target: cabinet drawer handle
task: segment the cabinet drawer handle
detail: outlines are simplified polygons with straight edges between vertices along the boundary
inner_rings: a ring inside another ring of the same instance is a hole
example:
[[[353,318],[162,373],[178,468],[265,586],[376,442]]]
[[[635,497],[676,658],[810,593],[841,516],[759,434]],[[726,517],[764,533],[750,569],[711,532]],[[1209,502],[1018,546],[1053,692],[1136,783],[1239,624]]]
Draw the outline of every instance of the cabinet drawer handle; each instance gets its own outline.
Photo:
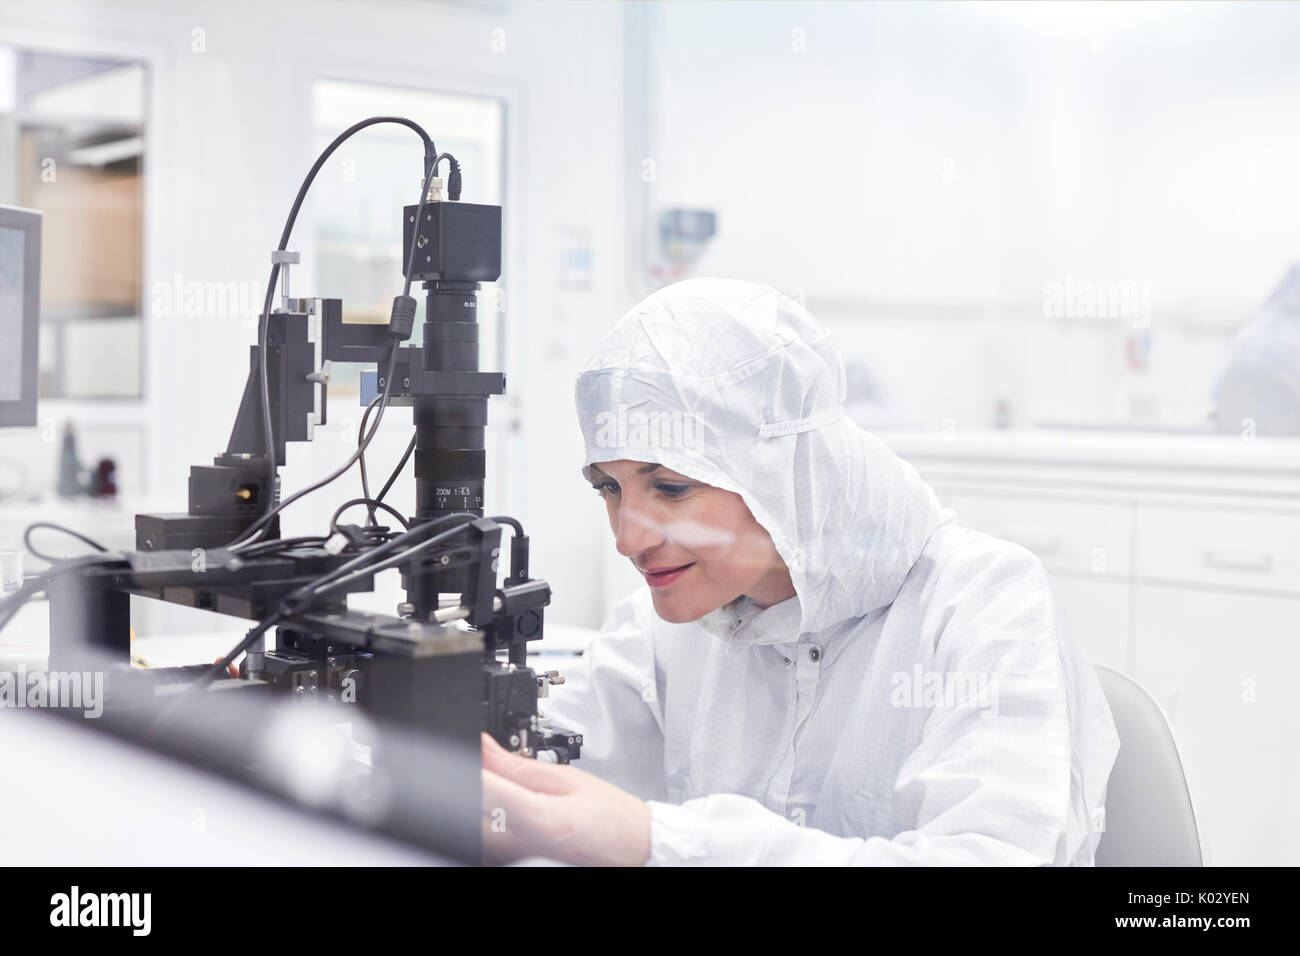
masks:
[[[1230,551],[1216,549],[1206,551],[1204,557],[1206,565],[1213,568],[1247,571],[1264,572],[1271,570],[1273,563],[1273,553]]]

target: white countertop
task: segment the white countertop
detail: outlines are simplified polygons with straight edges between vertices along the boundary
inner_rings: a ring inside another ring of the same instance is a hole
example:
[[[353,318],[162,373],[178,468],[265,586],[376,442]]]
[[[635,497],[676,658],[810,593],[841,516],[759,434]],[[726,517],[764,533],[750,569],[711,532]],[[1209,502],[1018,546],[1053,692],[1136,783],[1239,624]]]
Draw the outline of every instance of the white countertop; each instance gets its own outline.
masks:
[[[179,666],[217,661],[242,639],[250,622],[211,613],[212,629],[193,633],[137,635],[132,642],[132,652],[155,667]],[[28,602],[0,632],[0,671],[34,670],[46,667],[49,653],[49,604],[43,598]],[[545,626],[543,639],[529,645],[529,665],[542,670],[560,667],[582,652],[598,632],[590,629],[547,622]],[[274,646],[273,637],[267,644]]]
[[[968,430],[957,429],[948,434],[941,430],[877,431],[873,433],[901,456],[960,457],[979,459],[1026,459],[1071,462],[1137,464],[1159,467],[1180,467],[1191,465],[1233,469],[1265,470],[1300,474],[1300,439],[1268,438],[1249,439],[1231,435],[1129,431],[1103,431],[1058,429]]]
[[[1228,435],[1075,429],[973,430],[881,430],[873,433],[932,482],[996,476],[1014,483],[1031,479],[1049,483],[1108,485],[1127,488],[1230,495],[1267,496],[1300,500],[1300,439],[1262,438],[1249,439]]]

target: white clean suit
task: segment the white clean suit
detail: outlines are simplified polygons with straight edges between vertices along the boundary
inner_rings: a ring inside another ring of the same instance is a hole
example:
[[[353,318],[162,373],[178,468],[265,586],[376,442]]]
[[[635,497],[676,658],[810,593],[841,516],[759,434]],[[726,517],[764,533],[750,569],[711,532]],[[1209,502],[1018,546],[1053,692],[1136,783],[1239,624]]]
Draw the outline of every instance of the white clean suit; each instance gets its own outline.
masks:
[[[629,312],[598,347],[575,386],[588,463],[625,459],[656,462],[685,476],[740,494],[789,568],[797,596],[765,609],[744,596],[694,622],[674,625],[657,617],[645,586],[619,604],[597,638],[541,707],[555,724],[586,735],[579,766],[650,802],[652,864],[1090,864],[1102,829],[1105,787],[1119,744],[1098,680],[1061,621],[1041,562],[1023,547],[960,527],[912,467],[843,415],[844,367],[826,332],[799,304],[769,288],[730,280],[697,279],[668,286]]]

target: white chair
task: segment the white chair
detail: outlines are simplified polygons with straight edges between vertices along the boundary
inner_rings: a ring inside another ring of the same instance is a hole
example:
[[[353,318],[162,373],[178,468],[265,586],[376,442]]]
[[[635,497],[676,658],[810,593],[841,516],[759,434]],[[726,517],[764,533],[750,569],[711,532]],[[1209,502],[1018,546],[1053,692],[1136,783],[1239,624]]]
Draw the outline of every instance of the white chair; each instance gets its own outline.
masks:
[[[1188,784],[1170,724],[1156,700],[1132,678],[1103,666],[1095,668],[1109,704],[1121,746],[1107,786],[1104,830],[1094,857],[1096,866],[1203,866],[1203,853]]]

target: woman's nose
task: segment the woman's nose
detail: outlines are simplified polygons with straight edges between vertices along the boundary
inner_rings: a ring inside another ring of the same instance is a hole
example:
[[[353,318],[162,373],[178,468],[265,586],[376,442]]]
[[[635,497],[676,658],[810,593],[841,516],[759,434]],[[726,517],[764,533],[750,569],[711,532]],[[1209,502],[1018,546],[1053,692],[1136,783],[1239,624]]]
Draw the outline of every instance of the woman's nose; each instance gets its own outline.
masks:
[[[621,555],[631,558],[664,542],[665,537],[662,528],[662,524],[638,505],[625,502],[620,505],[616,519],[617,524],[615,530],[616,548]]]

